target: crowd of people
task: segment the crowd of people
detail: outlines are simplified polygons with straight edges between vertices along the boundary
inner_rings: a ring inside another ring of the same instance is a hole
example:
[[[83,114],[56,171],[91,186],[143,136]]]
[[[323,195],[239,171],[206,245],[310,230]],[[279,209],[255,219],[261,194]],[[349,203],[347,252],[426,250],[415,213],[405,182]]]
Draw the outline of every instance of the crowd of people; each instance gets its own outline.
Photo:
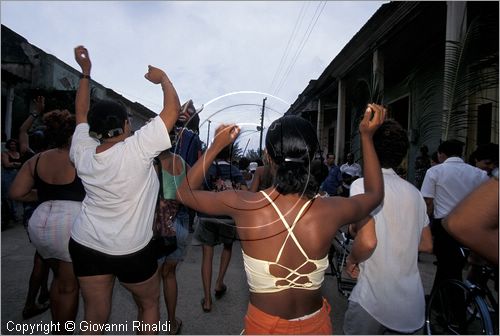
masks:
[[[29,116],[20,129],[20,147],[16,140],[8,141],[2,156],[2,196],[7,195],[9,209],[15,209],[14,201],[25,204],[27,231],[36,251],[23,318],[30,318],[45,311],[50,308],[53,322],[75,321],[80,293],[84,304],[84,320],[104,325],[110,317],[115,279],[131,294],[137,306],[137,320],[152,326],[159,321],[162,289],[172,335],[181,333],[183,321],[177,315],[178,286],[176,268],[186,255],[189,232],[200,242],[202,253],[200,272],[203,286],[201,309],[210,314],[213,304],[212,291],[218,300],[228,291],[223,279],[230,264],[234,240],[239,240],[249,289],[249,303],[243,323],[245,334],[332,334],[331,306],[321,292],[330,248],[338,229],[345,226],[355,239],[345,269],[357,282],[350,297],[344,323],[344,334],[415,333],[422,327],[424,322],[425,297],[418,267],[418,252],[434,253],[438,259],[433,291],[446,279],[461,279],[466,258],[461,252],[462,245],[468,246],[478,258],[498,266],[498,145],[479,146],[468,163],[463,161],[463,143],[453,140],[443,141],[437,149],[437,158],[428,155],[428,147],[423,145],[415,163],[415,185],[396,174],[409,149],[408,134],[396,121],[386,118],[386,110],[382,105],[368,104],[359,126],[362,164],[355,162],[354,152],[347,153],[345,163],[337,165],[335,154],[321,152],[315,129],[308,120],[295,116],[284,116],[275,120],[268,128],[261,164],[242,157],[238,166],[233,164],[232,146],[241,131],[236,124],[224,124],[217,127],[212,144],[203,152],[198,134],[199,116],[191,99],[181,106],[174,86],[163,70],[149,65],[145,78],[163,89],[163,108],[159,114],[134,133],[125,106],[109,101],[90,102],[91,58],[85,46],[74,48],[75,60],[81,69],[74,114],[66,110],[44,111],[43,96],[36,99],[37,113]],[[44,126],[45,147],[35,151],[30,148],[26,132],[40,115]],[[218,275],[212,287],[214,247],[223,245]],[[54,275],[49,291],[47,283],[49,268]],[[482,195],[488,195],[488,202],[482,202]]]

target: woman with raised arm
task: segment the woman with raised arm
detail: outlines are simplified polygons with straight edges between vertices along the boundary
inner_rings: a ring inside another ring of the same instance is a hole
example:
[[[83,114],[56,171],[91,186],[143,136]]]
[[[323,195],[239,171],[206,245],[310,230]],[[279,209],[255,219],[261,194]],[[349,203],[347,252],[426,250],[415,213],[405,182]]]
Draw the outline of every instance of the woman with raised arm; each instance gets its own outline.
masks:
[[[349,198],[334,197],[328,198],[316,197],[320,185],[310,172],[311,164],[318,149],[318,140],[314,129],[308,121],[296,116],[285,116],[276,120],[270,125],[266,138],[266,148],[269,161],[276,173],[272,186],[257,193],[246,191],[224,191],[216,193],[200,190],[208,166],[204,162],[212,162],[220,150],[235,140],[239,133],[239,128],[234,125],[223,125],[217,129],[214,142],[192,168],[177,193],[177,198],[192,209],[213,215],[229,215],[234,219],[241,242],[246,273],[250,291],[250,300],[245,321],[245,333],[250,334],[331,334],[330,306],[321,293],[321,287],[328,264],[328,252],[335,233],[343,225],[356,222],[369,214],[383,199],[383,184],[380,166],[373,146],[372,135],[384,120],[385,110],[379,105],[369,104],[359,128],[361,135],[365,172],[365,193]]]
[[[105,101],[97,102],[90,110],[90,77],[91,63],[87,49],[79,45],[75,50],[75,59],[82,69],[82,73],[76,97],[76,128],[72,141],[70,156],[88,194],[82,203],[82,209],[73,226],[69,247],[76,275],[80,283],[85,309],[84,320],[101,325],[107,322],[111,311],[112,292],[115,278],[131,293],[138,307],[138,321],[151,325],[159,322],[159,288],[160,281],[157,263],[151,240],[154,211],[160,184],[152,162],[160,152],[171,147],[169,133],[178,118],[180,106],[177,94],[167,75],[160,69],[150,66],[145,78],[155,84],[161,84],[164,96],[162,110],[159,115],[133,134],[125,107],[115,102]],[[143,329],[138,333],[154,331]]]

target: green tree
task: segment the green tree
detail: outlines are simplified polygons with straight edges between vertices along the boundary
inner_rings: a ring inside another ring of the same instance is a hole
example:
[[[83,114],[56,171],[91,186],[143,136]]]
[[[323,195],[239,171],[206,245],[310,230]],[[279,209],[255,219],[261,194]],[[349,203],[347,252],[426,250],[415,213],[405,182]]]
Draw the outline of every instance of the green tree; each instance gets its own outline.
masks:
[[[248,149],[245,156],[252,162],[253,161],[257,161],[255,160],[261,159],[257,150],[255,149]]]
[[[243,151],[240,147],[240,143],[238,142],[234,142],[232,148],[232,159],[234,160],[238,160],[240,159],[242,155],[242,151]]]

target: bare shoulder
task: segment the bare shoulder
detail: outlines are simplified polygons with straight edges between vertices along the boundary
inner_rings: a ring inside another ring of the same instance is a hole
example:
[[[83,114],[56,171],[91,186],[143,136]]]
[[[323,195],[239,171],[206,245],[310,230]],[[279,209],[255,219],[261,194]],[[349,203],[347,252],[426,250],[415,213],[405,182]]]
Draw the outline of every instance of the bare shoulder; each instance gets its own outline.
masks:
[[[324,218],[332,218],[336,221],[339,221],[340,225],[348,224],[346,223],[342,223],[345,217],[347,212],[352,208],[351,204],[352,200],[349,198],[338,196],[334,196],[332,197],[317,197],[314,202],[314,211]]]
[[[34,168],[36,164],[36,162],[41,155],[43,153],[37,153],[25,162],[24,166],[32,172],[34,171]],[[49,162],[53,163],[50,161],[49,161]]]
[[[41,152],[43,153],[37,153],[27,160],[26,162],[30,163],[34,163],[39,157],[42,157],[40,156],[46,152]]]
[[[320,206],[328,207],[334,205],[336,206],[339,205],[345,204],[349,202],[349,198],[340,196],[317,196],[315,200],[315,203],[322,205]]]
[[[213,192],[217,197],[222,198],[226,201],[231,204],[238,204],[238,209],[249,210],[255,210],[261,208],[270,202],[265,198],[263,194],[259,192],[252,192],[248,190],[235,190],[231,189],[218,192]]]
[[[172,162],[173,160],[174,164],[178,164],[185,163],[184,159],[179,155],[174,153],[172,153]]]
[[[255,193],[247,190],[224,190],[226,191],[215,192],[211,192],[211,199],[216,201],[218,203],[224,204],[228,215],[232,216],[236,220],[238,217],[238,222],[245,226],[249,224],[242,224],[244,223],[260,220],[263,213],[267,212],[271,207],[269,200],[260,192]]]
[[[181,174],[185,166],[187,165],[181,156],[177,154],[173,153],[171,153],[169,157],[162,159],[161,160],[161,164],[164,170],[165,170],[171,174],[176,175]]]

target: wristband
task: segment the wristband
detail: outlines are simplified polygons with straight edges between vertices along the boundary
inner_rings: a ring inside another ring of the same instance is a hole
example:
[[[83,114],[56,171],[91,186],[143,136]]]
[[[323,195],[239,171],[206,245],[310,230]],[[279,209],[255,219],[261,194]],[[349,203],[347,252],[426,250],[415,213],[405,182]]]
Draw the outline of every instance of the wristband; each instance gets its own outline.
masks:
[[[38,113],[34,112],[30,113],[30,115],[35,119],[37,119],[39,115]]]
[[[80,79],[89,79],[90,81],[91,77],[90,75],[82,74],[80,75]]]

